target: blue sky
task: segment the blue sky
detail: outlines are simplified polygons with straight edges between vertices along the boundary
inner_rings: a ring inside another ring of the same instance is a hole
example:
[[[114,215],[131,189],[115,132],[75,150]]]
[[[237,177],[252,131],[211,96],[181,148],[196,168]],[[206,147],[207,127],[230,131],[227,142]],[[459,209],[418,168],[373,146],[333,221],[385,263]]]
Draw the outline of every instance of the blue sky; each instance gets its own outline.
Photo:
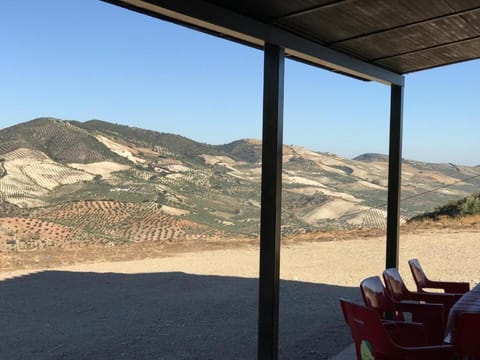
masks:
[[[219,144],[242,138],[261,138],[262,76],[263,59],[260,51],[128,11],[97,0],[1,0],[0,9],[0,128],[43,116],[80,120],[98,119],[184,135],[198,141]],[[284,143],[300,145],[349,157],[368,152],[387,153],[388,144],[389,87],[373,82],[363,82],[292,61],[286,61]],[[476,165],[480,164],[478,138],[480,131],[478,104],[478,85],[480,81],[480,60],[407,75],[404,114],[404,157],[417,160]]]

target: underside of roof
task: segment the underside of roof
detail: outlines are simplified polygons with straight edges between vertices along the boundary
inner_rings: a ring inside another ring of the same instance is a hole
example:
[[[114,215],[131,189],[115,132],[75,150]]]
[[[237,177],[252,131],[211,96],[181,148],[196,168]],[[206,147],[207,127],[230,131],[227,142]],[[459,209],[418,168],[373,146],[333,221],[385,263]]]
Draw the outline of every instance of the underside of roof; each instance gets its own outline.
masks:
[[[406,73],[472,59],[480,57],[480,1],[476,0],[346,0],[342,1],[320,0],[296,0],[292,1],[252,0],[244,1],[212,0],[217,4],[261,21],[273,24],[291,32],[308,38],[325,46],[354,56],[370,63],[376,64],[398,73]]]
[[[367,69],[366,74],[375,69],[386,70],[378,77],[382,79],[387,73],[387,82],[389,74],[403,74],[473,59],[480,58],[480,0],[245,0],[239,1],[221,0],[105,0],[128,8],[223,36],[261,48],[264,42],[271,40],[285,47],[291,57],[355,76]],[[293,44],[296,40],[311,48],[317,45],[321,53],[318,57],[310,51],[304,51]],[[353,71],[345,71],[353,58]],[[332,55],[339,55],[339,60],[327,58]],[[326,52],[327,61],[315,61],[322,58]],[[374,74],[368,78],[377,80]],[[365,67],[356,70],[356,66]]]

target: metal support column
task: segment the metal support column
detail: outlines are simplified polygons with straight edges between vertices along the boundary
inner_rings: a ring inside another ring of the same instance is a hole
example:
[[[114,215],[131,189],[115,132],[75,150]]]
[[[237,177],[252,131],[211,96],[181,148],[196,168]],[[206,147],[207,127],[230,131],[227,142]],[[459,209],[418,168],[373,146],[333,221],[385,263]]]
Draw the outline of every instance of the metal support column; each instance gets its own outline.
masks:
[[[398,267],[399,228],[400,226],[400,207],[401,185],[402,146],[403,99],[403,86],[395,85],[391,85],[390,131],[388,186],[387,230],[386,253],[386,268]]]
[[[264,53],[263,133],[262,156],[261,205],[260,254],[259,295],[258,342],[258,359],[265,360],[277,360],[278,354],[279,287],[280,250],[281,228],[281,186],[282,164],[283,126],[284,67],[284,49],[276,45],[266,43]]]

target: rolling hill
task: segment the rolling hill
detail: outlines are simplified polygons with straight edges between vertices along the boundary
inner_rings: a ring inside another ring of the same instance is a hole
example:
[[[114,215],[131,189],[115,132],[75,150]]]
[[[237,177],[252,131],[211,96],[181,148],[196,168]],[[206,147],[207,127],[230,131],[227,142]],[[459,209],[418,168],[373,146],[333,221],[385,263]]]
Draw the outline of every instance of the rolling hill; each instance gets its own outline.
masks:
[[[13,126],[0,131],[0,156],[22,148],[26,148],[42,152],[52,160],[63,164],[71,162],[88,163],[99,161],[111,160],[120,162],[124,160],[120,157],[110,152],[107,147],[97,140],[86,131],[78,127],[73,125],[69,122],[51,118],[39,118],[31,121]]]
[[[202,144],[181,136],[93,120],[85,122],[67,121],[50,118],[41,118],[0,130],[0,242],[4,248],[19,247],[19,233],[24,233],[21,247],[30,248],[57,246],[79,246],[82,242],[113,243],[148,241],[166,242],[213,237],[257,237],[259,226],[261,155],[261,142],[253,139],[245,139],[222,145]],[[296,234],[318,229],[385,226],[388,157],[380,154],[364,154],[354,159],[348,159],[329,153],[322,153],[298,146],[284,145],[283,173],[283,233]],[[402,182],[402,217],[406,219],[477,191],[480,184],[480,168],[404,160]]]

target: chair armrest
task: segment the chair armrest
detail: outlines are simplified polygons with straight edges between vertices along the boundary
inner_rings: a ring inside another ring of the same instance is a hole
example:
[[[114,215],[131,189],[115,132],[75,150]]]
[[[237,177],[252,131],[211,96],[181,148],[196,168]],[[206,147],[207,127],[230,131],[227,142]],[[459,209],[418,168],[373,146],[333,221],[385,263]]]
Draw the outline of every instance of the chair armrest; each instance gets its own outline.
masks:
[[[435,346],[405,347],[400,347],[400,351],[406,359],[417,360],[451,360],[455,352],[453,345],[437,345]]]
[[[394,343],[399,344],[397,345],[408,347],[425,345],[427,342],[427,336],[425,328],[423,324],[414,322],[392,321],[382,322],[383,327],[386,329]]]
[[[417,313],[428,313],[437,316],[442,314],[444,306],[440,303],[424,303],[412,302],[408,301],[396,302],[392,301],[393,305],[395,309],[404,312],[411,312],[413,316]]]
[[[466,282],[457,282],[437,281],[433,281],[429,280],[423,288],[442,289],[447,293],[454,293],[463,294],[469,291],[470,289],[470,284]]]
[[[450,306],[450,307],[454,304],[461,298],[462,294],[442,293],[434,293],[414,292],[410,292],[412,300],[423,301],[427,303],[433,303],[442,304],[446,306]]]
[[[403,312],[408,312],[412,314],[412,321],[421,323],[424,325],[427,336],[428,344],[439,344],[443,342],[445,323],[445,315],[444,306],[440,304],[401,302],[395,302],[393,303],[395,310]]]
[[[460,299],[462,295],[460,294],[434,293],[430,293],[410,292],[410,298],[418,301],[422,301],[426,303],[442,304],[444,308],[444,319],[447,319],[449,314],[450,310],[456,302]]]

